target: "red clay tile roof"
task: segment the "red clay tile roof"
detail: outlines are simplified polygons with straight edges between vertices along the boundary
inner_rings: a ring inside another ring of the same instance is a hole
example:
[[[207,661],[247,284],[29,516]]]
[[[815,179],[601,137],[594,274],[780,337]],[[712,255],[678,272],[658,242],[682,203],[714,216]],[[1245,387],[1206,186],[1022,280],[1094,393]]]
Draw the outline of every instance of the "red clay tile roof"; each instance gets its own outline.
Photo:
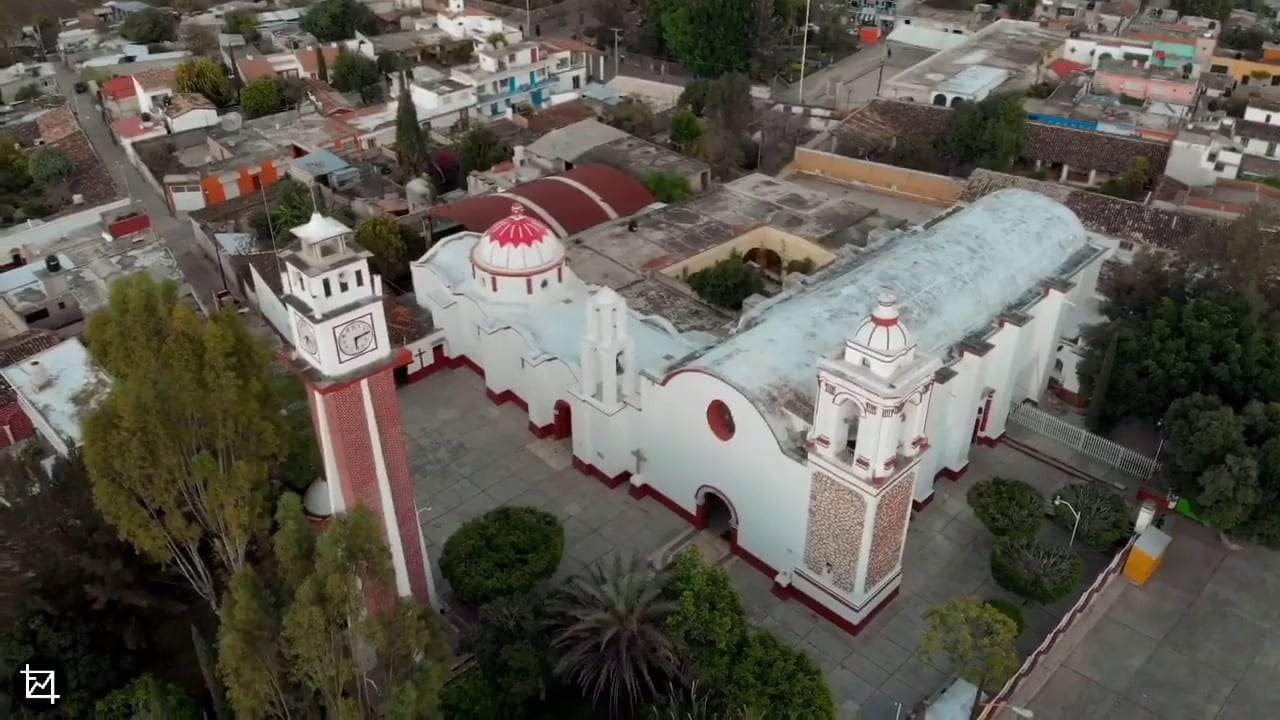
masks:
[[[1049,63],[1047,68],[1061,79],[1065,79],[1073,74],[1090,69],[1087,65],[1069,60],[1065,58],[1059,58]]]
[[[136,89],[131,77],[116,77],[106,81],[100,86],[100,91],[103,96],[115,100],[120,100],[130,98],[136,96]]]
[[[274,77],[276,73],[274,68],[270,62],[261,56],[247,56],[236,58],[236,64],[242,79],[245,83],[266,77]]]
[[[52,332],[37,329],[27,331],[7,340],[0,344],[0,367],[7,367],[20,362],[61,342],[61,338]],[[0,377],[0,406],[4,406],[16,401],[16,394],[7,381]]]
[[[1202,233],[1209,232],[1226,223],[1211,218],[1156,208],[1064,185],[979,169],[974,171],[966,181],[960,199],[965,202],[972,202],[988,194],[1011,187],[1021,188],[1045,195],[1063,204],[1074,212],[1088,230],[1111,237],[1167,249],[1177,249],[1184,240]]]
[[[604,206],[611,208],[617,217],[628,217],[655,201],[643,184],[619,170],[608,166],[590,164],[577,167],[560,175],[542,178],[516,186],[506,193],[469,198],[432,209],[430,215],[459,222],[469,231],[482,232],[509,215],[513,200],[519,202],[529,214],[545,222],[555,230],[558,224],[565,232],[556,234],[562,237],[580,232],[607,221],[610,217]],[[580,184],[598,196],[599,200],[579,189],[575,184]]]
[[[139,86],[145,90],[156,89],[173,89],[175,82],[175,70],[166,68],[164,69],[154,69],[146,70],[136,73],[132,76]]]
[[[579,101],[571,101],[550,107],[544,110],[534,112],[527,116],[520,116],[520,120],[524,122],[527,130],[540,135],[563,128],[585,119],[597,117],[595,111],[589,106]]]
[[[308,75],[318,73],[318,65],[316,61],[315,47],[302,48],[294,51],[295,58],[302,67],[304,74]],[[325,59],[327,72],[332,72],[339,56],[339,48],[330,44],[329,46],[324,46],[322,51]]]
[[[140,117],[135,116],[120,119],[114,122],[111,127],[117,138],[124,139],[130,139],[154,130],[163,130],[162,126],[158,127],[145,122]]]
[[[601,55],[602,51],[593,46],[571,38],[551,38],[540,41],[543,45],[553,50],[580,52]]]
[[[1046,163],[1064,163],[1081,170],[1094,169],[1111,173],[1124,172],[1133,156],[1140,155],[1148,158],[1153,174],[1162,175],[1170,152],[1167,144],[1134,138],[1029,122],[1024,159]],[[886,100],[874,100],[865,107],[851,113],[834,132],[838,139],[840,152],[856,156],[865,156],[888,146],[899,137],[926,143],[932,142],[942,137],[947,130],[951,109],[924,104]]]
[[[78,121],[74,114],[66,107],[62,107],[50,111],[37,117],[36,122],[40,138],[46,144],[56,142],[80,130]]]
[[[83,131],[78,130],[71,135],[48,145],[62,150],[71,159],[74,169],[69,179],[70,193],[83,195],[86,205],[99,204],[117,196],[113,180],[91,145]]]

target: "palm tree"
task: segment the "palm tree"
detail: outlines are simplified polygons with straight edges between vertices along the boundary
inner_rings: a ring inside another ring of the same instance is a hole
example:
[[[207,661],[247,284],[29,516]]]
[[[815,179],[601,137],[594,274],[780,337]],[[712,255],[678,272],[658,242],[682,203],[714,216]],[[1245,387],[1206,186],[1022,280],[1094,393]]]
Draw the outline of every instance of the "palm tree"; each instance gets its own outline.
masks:
[[[634,554],[626,565],[617,555],[608,570],[598,561],[584,574],[571,577],[552,607],[556,632],[551,645],[560,653],[554,671],[562,679],[573,681],[598,704],[602,695],[607,694],[610,714],[617,716],[623,703],[630,708],[654,693],[658,682],[673,675],[678,663],[672,643],[663,630],[664,620],[675,608],[675,604],[660,598],[668,576],[651,574]]]

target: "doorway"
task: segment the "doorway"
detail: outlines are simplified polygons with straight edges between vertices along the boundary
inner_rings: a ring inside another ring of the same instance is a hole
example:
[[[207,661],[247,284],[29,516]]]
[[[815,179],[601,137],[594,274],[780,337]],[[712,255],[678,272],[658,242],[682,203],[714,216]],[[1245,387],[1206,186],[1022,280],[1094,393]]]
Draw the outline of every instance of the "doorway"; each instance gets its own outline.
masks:
[[[731,544],[736,542],[738,526],[738,519],[735,508],[718,490],[706,486],[700,488],[696,496],[698,500],[697,510],[698,526],[709,531],[714,536],[725,540]]]
[[[572,433],[572,423],[571,406],[565,400],[558,400],[554,406],[554,433],[553,438],[557,440],[569,438]]]

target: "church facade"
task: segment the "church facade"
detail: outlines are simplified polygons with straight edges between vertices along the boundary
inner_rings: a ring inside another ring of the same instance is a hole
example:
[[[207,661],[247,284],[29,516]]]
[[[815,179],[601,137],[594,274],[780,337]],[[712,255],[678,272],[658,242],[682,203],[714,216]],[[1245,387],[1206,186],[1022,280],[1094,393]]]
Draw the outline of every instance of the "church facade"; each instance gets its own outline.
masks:
[[[444,239],[412,266],[417,301],[433,315],[437,359],[469,364],[483,374],[491,399],[516,401],[526,408],[535,434],[571,438],[575,466],[613,486],[626,483],[634,497],[651,496],[699,527],[721,522],[735,552],[771,577],[778,591],[790,595],[852,632],[898,591],[910,511],[929,503],[936,478],[962,474],[973,442],[993,442],[1002,435],[1010,404],[1039,398],[1048,381],[1059,337],[1075,335],[1070,307],[1093,296],[1104,249],[1095,244],[1070,210],[1040,195],[1008,189],[864,252],[846,254],[811,277],[744,312],[733,331],[723,335],[679,330],[669,318],[633,312],[621,292],[578,280],[556,234],[518,207],[484,234],[466,233]]]

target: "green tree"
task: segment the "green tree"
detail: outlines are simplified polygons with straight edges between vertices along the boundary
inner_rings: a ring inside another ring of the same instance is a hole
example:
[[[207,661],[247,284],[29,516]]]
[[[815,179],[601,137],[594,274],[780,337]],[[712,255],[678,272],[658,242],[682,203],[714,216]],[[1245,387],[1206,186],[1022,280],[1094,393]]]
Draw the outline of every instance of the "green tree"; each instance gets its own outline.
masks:
[[[558,568],[564,549],[564,530],[555,516],[535,508],[502,506],[466,522],[446,540],[440,560],[441,572],[449,582],[459,602],[479,606],[500,598],[515,596],[529,592],[539,583],[551,577]]]
[[[686,177],[672,173],[656,172],[647,176],[644,183],[646,187],[654,196],[658,200],[665,203],[672,203],[681,202],[692,197],[693,193]]]
[[[57,710],[59,717],[81,720],[95,718],[94,705],[97,700],[128,680],[132,672],[132,659],[128,654],[110,655],[101,651],[94,639],[89,625],[72,615],[64,616],[45,611],[32,611],[26,613],[11,625],[0,631],[0,672],[13,678],[24,662],[36,657],[53,658],[62,665],[64,677],[59,679],[62,697]]]
[[[298,703],[296,692],[291,684],[280,635],[281,620],[275,599],[256,571],[250,566],[236,573],[230,580],[221,615],[218,644],[218,670],[227,690],[227,696],[236,717],[247,719],[289,717]]]
[[[329,82],[329,75],[327,65],[327,59],[322,46],[318,46],[314,48],[317,70],[317,77],[324,82]]]
[[[607,109],[605,119],[608,124],[630,134],[645,137],[653,133],[654,118],[652,110],[645,102],[629,98]]]
[[[740,310],[745,299],[764,290],[764,284],[759,272],[745,263],[740,253],[733,251],[730,256],[688,276],[687,281],[690,287],[702,299],[714,305],[732,310]]]
[[[194,55],[199,56],[208,55],[216,52],[219,48],[217,35],[215,31],[209,27],[202,25],[190,24],[180,28],[178,41],[183,47]]]
[[[692,110],[684,109],[679,111],[672,117],[671,134],[671,141],[675,148],[682,152],[688,152],[696,143],[703,133],[699,119]]]
[[[226,14],[224,22],[225,31],[230,34],[237,34],[243,36],[246,42],[250,44],[256,43],[260,37],[257,15],[255,11],[244,9],[237,9]]]
[[[755,10],[751,0],[692,0],[688,2],[677,2],[673,0],[661,0],[655,3],[659,8],[663,39],[666,45],[683,65],[697,75],[715,77],[725,72],[734,71],[744,72],[749,69],[755,22]]]
[[[1029,600],[1044,604],[1048,604],[1066,597],[1079,583],[1082,571],[1082,560],[1070,548],[1042,543],[1028,536],[1009,535],[998,539],[991,555],[991,568],[993,577],[999,586]]]
[[[967,494],[967,500],[977,517],[992,534],[999,536],[1034,536],[1042,523],[1045,513],[1045,502],[1043,496],[1034,488],[1024,481],[1010,480],[997,477],[979,482],[972,486]]]
[[[528,593],[496,600],[481,608],[479,629],[474,639],[474,655],[506,717],[520,717],[531,702],[545,700],[552,681],[551,635],[548,613],[548,592],[540,585]]]
[[[96,703],[94,718],[101,720],[200,720],[204,715],[189,695],[180,688],[149,675],[142,675],[124,687],[120,688]]]
[[[113,377],[110,395],[85,423],[85,456],[97,507],[123,538],[154,560],[175,567],[201,598],[216,610],[218,606],[217,570],[208,563],[211,556],[229,576],[246,566],[250,545],[266,531],[271,474],[285,454],[280,404],[271,392],[269,356],[235,314],[219,314],[202,323],[191,306],[179,301],[174,283],[158,284],[143,272],[113,283],[107,310],[91,318],[87,334],[94,359]]]
[[[735,711],[745,708],[786,708],[796,717],[813,718],[817,720],[834,720],[836,716],[834,701],[830,690],[825,684],[821,670],[806,654],[785,644],[768,632],[756,632],[742,649],[729,686],[724,689],[726,707]]]
[[[243,87],[240,93],[241,110],[250,118],[255,118],[280,112],[284,109],[284,105],[279,81],[272,77],[264,77],[252,81]]]
[[[1107,180],[1099,189],[1101,193],[1129,200],[1139,200],[1152,181],[1150,164],[1147,158],[1139,156],[1131,159],[1125,171],[1120,175]]]
[[[359,93],[362,102],[371,103],[383,99],[383,76],[379,71],[375,62],[361,55],[343,50],[338,56],[331,74],[330,82],[338,91]],[[329,3],[334,0],[324,0]]]
[[[598,707],[603,699],[611,714],[616,715],[623,709],[632,709],[655,694],[660,682],[672,676],[678,664],[674,646],[663,630],[666,619],[674,609],[674,604],[662,598],[665,576],[652,576],[635,555],[626,565],[616,554],[608,568],[598,561],[584,574],[571,577],[553,607],[555,634],[552,643],[559,653],[555,668],[558,677],[576,683]]]
[[[430,141],[426,132],[420,125],[415,104],[412,99],[403,72],[400,78],[400,92],[397,111],[395,149],[398,163],[406,177],[415,177],[427,172],[432,166]]]
[[[412,232],[398,223],[394,218],[382,217],[375,217],[364,220],[357,228],[355,236],[356,242],[366,249],[373,253],[372,264],[375,270],[388,279],[398,278],[408,272],[409,257],[405,235]]]
[[[202,95],[218,107],[226,107],[235,101],[235,90],[223,67],[209,58],[203,57],[196,57],[183,62],[175,70],[175,88],[176,92],[196,93]]]
[[[446,720],[503,720],[512,716],[507,709],[502,706],[499,700],[499,691],[483,672],[478,669],[472,669],[465,672],[446,686],[441,694],[441,709]]]
[[[721,568],[708,566],[695,548],[679,553],[668,568],[669,578],[662,595],[675,606],[665,621],[665,631],[679,651],[679,655],[689,659],[709,688],[724,688],[729,686],[731,677],[741,658],[740,650],[748,639],[749,627],[744,607],[727,573]]]
[[[1136,513],[1132,512],[1122,497],[1098,483],[1088,482],[1068,485],[1061,490],[1056,497],[1066,501],[1079,515],[1079,522],[1066,506],[1055,505],[1055,520],[1059,526],[1069,531],[1075,529],[1077,539],[1089,546],[1101,550],[1108,550],[1132,533]]]
[[[38,99],[43,94],[37,84],[33,83],[29,83],[20,87],[13,97],[14,101],[19,102]]]
[[[940,150],[956,169],[975,166],[1000,171],[1009,170],[1021,155],[1027,140],[1026,116],[1022,108],[1022,96],[1015,94],[992,95],[978,103],[962,103],[954,110],[950,119],[948,131],[941,142]]]
[[[74,170],[74,166],[69,156],[61,150],[55,147],[42,147],[35,150],[29,158],[28,171],[33,181],[42,187],[46,187],[62,181],[68,178]]]
[[[929,658],[945,661],[957,675],[979,688],[969,715],[972,720],[977,718],[982,708],[981,693],[995,693],[1017,669],[1019,662],[1016,648],[1017,630],[1014,622],[996,609],[985,603],[969,599],[957,599],[928,611],[925,616],[926,628],[921,640],[921,650]]]
[[[376,34],[377,30],[377,21],[372,11],[365,5],[355,0],[321,0],[308,7],[301,20],[300,25],[302,29],[310,33],[323,42],[351,39],[356,31],[366,35]]]
[[[270,215],[263,213],[256,214],[251,223],[260,239],[264,240],[274,236],[278,244],[282,245],[288,243],[292,237],[288,235],[289,229],[305,224],[314,212],[320,210],[313,203],[313,196],[306,186],[289,177],[273,185],[270,191]]]
[[[155,8],[150,8],[142,11],[132,13],[127,16],[120,28],[120,35],[124,38],[133,42],[148,44],[176,40],[177,18],[171,11]]]
[[[0,133],[0,190],[8,192],[17,192],[23,190],[33,182],[28,170],[29,162],[27,155],[23,153],[15,136],[7,133]]]
[[[492,130],[484,126],[478,126],[468,131],[462,141],[460,148],[460,159],[463,175],[468,175],[473,172],[487,170],[498,164],[511,158],[511,150],[504,145]]]

